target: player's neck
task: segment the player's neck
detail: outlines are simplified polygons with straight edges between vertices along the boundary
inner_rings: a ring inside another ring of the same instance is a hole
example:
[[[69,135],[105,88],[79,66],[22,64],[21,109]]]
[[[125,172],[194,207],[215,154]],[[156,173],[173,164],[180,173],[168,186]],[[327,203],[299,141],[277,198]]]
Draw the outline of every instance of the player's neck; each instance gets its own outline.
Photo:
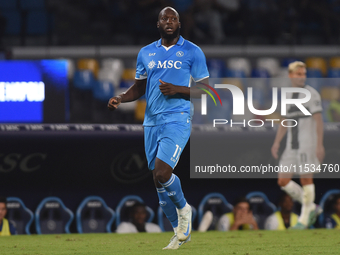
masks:
[[[161,42],[163,46],[168,47],[174,45],[178,42],[179,38],[179,36],[175,37],[177,38],[170,39],[162,38],[162,41]]]

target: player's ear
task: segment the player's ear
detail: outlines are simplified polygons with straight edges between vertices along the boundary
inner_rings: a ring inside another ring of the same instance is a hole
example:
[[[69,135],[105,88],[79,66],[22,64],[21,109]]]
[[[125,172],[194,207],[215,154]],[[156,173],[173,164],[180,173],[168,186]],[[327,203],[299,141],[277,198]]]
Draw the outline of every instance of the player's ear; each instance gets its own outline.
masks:
[[[159,28],[160,24],[159,26],[159,21],[157,21],[157,28]]]
[[[181,28],[181,23],[179,21],[179,28]]]

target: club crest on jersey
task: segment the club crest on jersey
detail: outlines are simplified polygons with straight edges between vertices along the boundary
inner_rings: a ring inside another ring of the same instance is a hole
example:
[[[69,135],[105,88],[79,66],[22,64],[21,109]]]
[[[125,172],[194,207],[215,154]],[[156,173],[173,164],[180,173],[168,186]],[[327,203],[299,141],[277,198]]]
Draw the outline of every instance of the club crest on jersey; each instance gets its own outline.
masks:
[[[177,57],[181,57],[185,55],[184,54],[182,51],[178,51],[176,54]]]
[[[153,61],[154,60],[150,61],[148,65],[149,69],[151,69],[157,64]]]

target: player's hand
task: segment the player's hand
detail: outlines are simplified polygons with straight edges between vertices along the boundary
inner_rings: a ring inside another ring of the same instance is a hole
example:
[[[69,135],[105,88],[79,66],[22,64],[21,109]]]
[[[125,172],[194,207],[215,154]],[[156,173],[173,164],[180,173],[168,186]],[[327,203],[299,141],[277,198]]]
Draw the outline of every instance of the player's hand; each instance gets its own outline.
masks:
[[[177,91],[177,87],[179,87],[170,83],[167,83],[163,81],[160,79],[158,80],[162,83],[159,86],[160,89],[163,95],[167,95],[169,96],[174,95],[178,93]]]
[[[278,153],[280,145],[279,143],[274,143],[271,149],[271,153],[274,158],[277,159],[278,159]]]
[[[108,109],[112,111],[116,110],[121,102],[121,96],[117,96],[110,98],[108,104]]]
[[[325,156],[325,150],[323,145],[319,146],[317,146],[316,155],[320,163],[322,163]]]

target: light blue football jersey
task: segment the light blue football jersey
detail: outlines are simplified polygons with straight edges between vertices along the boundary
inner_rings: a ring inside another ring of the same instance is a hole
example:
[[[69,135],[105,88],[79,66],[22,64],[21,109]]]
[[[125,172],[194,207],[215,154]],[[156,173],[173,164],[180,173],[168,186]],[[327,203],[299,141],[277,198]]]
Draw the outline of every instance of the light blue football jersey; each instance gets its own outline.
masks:
[[[175,85],[190,87],[192,79],[196,82],[208,77],[209,75],[204,54],[198,46],[180,36],[178,42],[174,45],[167,48],[161,45],[161,39],[146,46],[141,49],[137,58],[136,79],[147,79],[147,83],[145,96],[147,103],[143,126],[150,126],[158,125],[175,121],[182,121],[191,118],[190,107],[190,99],[186,99],[179,95],[169,96],[164,96],[159,89],[160,84],[159,79],[165,82],[171,83]]]

